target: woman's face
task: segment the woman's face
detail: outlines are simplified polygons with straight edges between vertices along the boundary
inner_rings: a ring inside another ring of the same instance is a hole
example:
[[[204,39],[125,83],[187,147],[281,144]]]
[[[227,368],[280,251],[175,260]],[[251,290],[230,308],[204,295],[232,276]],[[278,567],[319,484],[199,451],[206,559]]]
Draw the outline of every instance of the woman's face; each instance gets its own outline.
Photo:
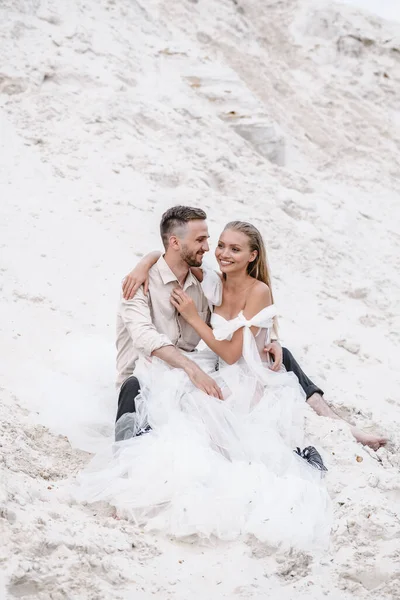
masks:
[[[246,270],[249,263],[253,261],[257,255],[257,251],[250,251],[249,239],[245,233],[228,229],[223,231],[220,237],[215,253],[221,272],[227,274],[236,272]]]

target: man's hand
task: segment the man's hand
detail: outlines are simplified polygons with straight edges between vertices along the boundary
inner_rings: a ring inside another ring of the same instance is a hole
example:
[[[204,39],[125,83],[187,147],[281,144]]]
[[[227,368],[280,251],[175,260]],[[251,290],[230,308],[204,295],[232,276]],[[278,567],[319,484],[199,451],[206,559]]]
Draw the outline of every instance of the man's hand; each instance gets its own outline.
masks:
[[[151,355],[161,359],[172,367],[183,369],[195,386],[204,392],[209,395],[223,400],[222,391],[216,383],[214,379],[207,375],[196,363],[191,360],[173,345],[168,345],[153,351]]]
[[[206,393],[206,394],[222,400],[224,399],[221,390],[213,378],[209,376],[199,367],[193,363],[185,369],[185,371],[194,385],[199,389]]]
[[[278,341],[273,341],[273,342],[265,346],[264,351],[270,354],[273,359],[273,362],[270,368],[272,371],[277,372],[280,370],[282,363],[282,355],[283,357],[282,347]]]

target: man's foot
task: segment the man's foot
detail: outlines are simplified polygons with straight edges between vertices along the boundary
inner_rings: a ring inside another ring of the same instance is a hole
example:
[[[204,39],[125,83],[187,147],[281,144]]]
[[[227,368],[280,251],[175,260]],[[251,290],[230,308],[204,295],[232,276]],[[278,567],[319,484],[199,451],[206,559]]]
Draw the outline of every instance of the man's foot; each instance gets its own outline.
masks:
[[[363,445],[367,446],[371,448],[376,451],[381,447],[385,446],[388,440],[386,438],[372,434],[370,434],[362,430],[355,427],[351,427],[351,431],[356,440]]]
[[[357,441],[358,442],[371,448],[376,452],[380,447],[385,446],[388,440],[384,437],[371,434],[350,425],[351,432]],[[344,420],[336,414],[319,393],[314,393],[311,397],[307,399],[307,402],[319,416],[322,416],[339,420]]]

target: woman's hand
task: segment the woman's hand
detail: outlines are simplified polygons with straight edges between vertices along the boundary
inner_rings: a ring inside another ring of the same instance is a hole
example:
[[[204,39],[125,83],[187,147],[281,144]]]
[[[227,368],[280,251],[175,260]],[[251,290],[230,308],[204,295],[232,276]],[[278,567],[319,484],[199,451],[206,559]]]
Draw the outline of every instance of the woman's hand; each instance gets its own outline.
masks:
[[[171,303],[178,311],[187,322],[189,323],[198,317],[198,312],[192,298],[181,289],[177,287],[172,291],[170,299]]]
[[[145,296],[148,292],[149,283],[148,274],[148,269],[144,267],[139,264],[124,278],[122,286],[123,298],[126,300],[131,300],[135,295],[137,291],[143,283],[144,289]]]
[[[144,294],[147,295],[149,288],[149,272],[152,266],[157,262],[161,255],[160,251],[152,251],[140,260],[136,266],[124,279],[122,284],[123,298],[126,300],[131,300],[135,295],[137,291],[142,284],[144,285]]]
[[[276,372],[280,371],[282,364],[283,352],[282,347],[278,341],[274,341],[265,346],[264,351],[270,355],[273,359],[273,363],[269,367],[272,371]]]

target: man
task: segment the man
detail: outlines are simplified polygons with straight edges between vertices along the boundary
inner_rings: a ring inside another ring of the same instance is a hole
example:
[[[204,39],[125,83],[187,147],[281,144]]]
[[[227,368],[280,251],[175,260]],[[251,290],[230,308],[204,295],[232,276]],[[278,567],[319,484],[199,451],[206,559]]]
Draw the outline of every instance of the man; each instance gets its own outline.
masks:
[[[117,318],[117,366],[118,374],[117,385],[120,389],[118,402],[117,423],[124,414],[136,412],[135,399],[140,390],[139,380],[134,375],[136,362],[140,354],[159,358],[172,367],[183,369],[194,385],[209,395],[222,399],[222,393],[214,379],[205,373],[190,357],[201,339],[170,303],[171,292],[178,284],[192,298],[199,313],[206,322],[209,317],[209,307],[200,284],[189,268],[201,266],[204,254],[209,251],[206,213],[201,209],[184,206],[176,206],[165,212],[161,219],[160,230],[165,252],[150,269],[147,294],[142,286],[138,288],[133,298],[128,300],[121,297]],[[339,419],[323,398],[323,391],[308,378],[288,350],[275,341],[265,349],[274,357],[273,370],[279,370],[282,361],[287,371],[294,371],[305,393],[307,401],[317,414]],[[352,428],[352,432],[357,440],[376,449],[385,442],[381,439]],[[116,440],[124,439],[128,432],[116,431]]]

